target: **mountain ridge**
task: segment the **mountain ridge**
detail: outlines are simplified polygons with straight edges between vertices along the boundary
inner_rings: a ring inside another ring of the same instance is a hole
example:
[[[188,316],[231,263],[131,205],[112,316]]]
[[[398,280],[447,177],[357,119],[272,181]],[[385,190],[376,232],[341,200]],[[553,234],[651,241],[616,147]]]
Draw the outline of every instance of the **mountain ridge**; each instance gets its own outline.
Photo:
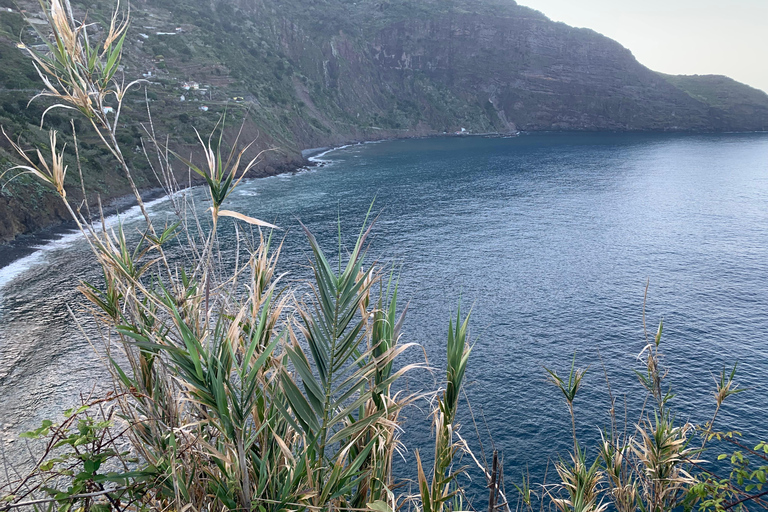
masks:
[[[255,148],[279,147],[283,152],[270,154],[258,172],[271,174],[303,164],[301,149],[336,145],[347,141],[432,135],[464,130],[473,133],[555,130],[600,131],[674,131],[687,132],[768,130],[768,95],[726,78],[677,77],[655,73],[638,62],[626,47],[590,29],[574,28],[512,1],[426,0],[212,0],[139,0],[133,3],[123,62],[126,78],[147,77],[147,93],[158,133],[168,133],[173,145],[194,152],[194,127],[204,133],[211,130],[225,111],[230,132],[244,122],[244,135],[258,139]],[[35,127],[44,104],[23,105],[40,84],[29,62],[14,46],[19,37],[30,46],[38,42],[11,0],[0,1],[0,56],[7,65],[0,75],[0,123],[28,143],[44,140]],[[66,218],[43,187],[22,178],[0,192],[0,240],[5,240]],[[84,135],[85,183],[90,192],[106,198],[127,194],[127,184],[94,140]],[[147,118],[143,91],[137,91],[128,99],[122,141],[127,148],[139,147]],[[73,2],[75,12],[103,25],[109,18],[111,2]],[[133,158],[140,186],[151,187],[154,179],[139,150]],[[28,20],[40,24],[39,4],[20,3]],[[54,114],[47,123],[67,133],[67,118]],[[6,168],[14,161],[4,140],[0,145],[0,159]],[[73,188],[79,188],[78,177],[71,176]]]

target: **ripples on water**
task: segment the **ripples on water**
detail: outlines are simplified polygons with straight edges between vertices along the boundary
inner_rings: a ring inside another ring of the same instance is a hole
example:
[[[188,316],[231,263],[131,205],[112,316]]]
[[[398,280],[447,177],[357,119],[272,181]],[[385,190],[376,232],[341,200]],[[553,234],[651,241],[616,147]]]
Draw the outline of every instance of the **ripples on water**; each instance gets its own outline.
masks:
[[[645,280],[651,280],[647,312],[650,330],[664,317],[664,346],[680,417],[705,422],[712,409],[713,376],[722,366],[739,360],[739,382],[752,389],[735,397],[722,413],[720,427],[764,437],[768,412],[764,409],[768,320],[768,138],[765,134],[688,136],[660,135],[553,134],[504,139],[456,138],[399,141],[349,147],[322,157],[330,163],[311,172],[248,182],[231,198],[230,208],[287,227],[281,268],[299,281],[306,276],[307,247],[296,220],[303,220],[330,251],[335,246],[337,218],[352,241],[374,196],[377,219],[372,255],[401,269],[401,296],[410,302],[405,339],[423,344],[433,366],[441,368],[448,318],[461,296],[464,306],[473,305],[472,334],[477,343],[469,367],[467,391],[482,432],[489,430],[506,460],[505,474],[515,479],[528,464],[534,477],[542,474],[547,460],[566,450],[569,443],[568,413],[555,389],[545,383],[542,365],[565,371],[575,353],[579,364],[592,366],[575,406],[584,438],[594,440],[607,421],[607,395],[601,359],[617,396],[639,389],[632,372],[643,342],[642,305]],[[95,385],[104,387],[105,371],[67,311],[67,305],[80,312],[83,303],[73,288],[80,279],[99,280],[85,244],[71,239],[0,273],[0,398],[3,441],[57,413]],[[419,411],[410,411],[404,439],[410,447],[428,446],[428,428]],[[437,376],[411,375],[410,389],[432,389]],[[18,454],[19,442],[5,445],[10,454]],[[473,429],[464,415],[465,434]],[[162,213],[162,202],[152,208]]]

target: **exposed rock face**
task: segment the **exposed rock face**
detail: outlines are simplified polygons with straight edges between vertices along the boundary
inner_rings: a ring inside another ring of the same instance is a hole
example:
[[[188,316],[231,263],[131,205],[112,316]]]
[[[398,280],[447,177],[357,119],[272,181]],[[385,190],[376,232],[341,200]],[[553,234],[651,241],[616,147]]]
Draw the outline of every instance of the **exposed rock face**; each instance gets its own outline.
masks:
[[[668,81],[698,101],[704,103],[710,107],[710,129],[721,130],[746,131],[768,131],[768,104],[765,92],[761,91],[740,83],[728,77],[716,75],[695,76],[683,76],[661,75]]]
[[[589,30],[580,30],[536,17],[492,17],[473,15],[464,15],[402,22],[381,31],[374,45],[376,62],[394,80],[396,74],[422,73],[436,83],[444,84],[467,102],[489,103],[497,114],[500,128],[531,130],[701,130],[710,129],[706,106],[673,86],[637,62],[628,50],[611,40]]]
[[[41,197],[32,199],[34,203],[33,208],[29,208],[27,203],[32,198],[20,196],[0,196],[0,241],[14,239],[16,235],[43,229],[53,224],[57,224],[71,219],[65,207],[57,198],[49,194],[45,194]]]
[[[244,120],[247,134],[260,137],[256,148],[281,147],[260,172],[274,173],[282,166],[300,161],[303,148],[327,146],[354,139],[419,136],[467,129],[470,133],[552,130],[681,131],[741,131],[768,130],[768,95],[724,77],[677,77],[658,74],[641,65],[626,48],[594,31],[569,27],[510,0],[190,0],[138,0],[132,4],[132,24],[124,51],[125,77],[149,76],[149,93],[158,133],[168,133],[176,145],[194,145],[193,126],[206,133],[226,107],[235,123]],[[0,19],[0,52],[7,67],[0,71],[0,122],[31,139],[39,113],[24,118],[23,104],[39,84],[32,67],[19,58],[14,46],[23,20],[8,15]],[[0,198],[0,241],[58,220],[62,215],[46,194],[20,198],[16,186]],[[85,182],[105,200],[126,190],[124,182],[95,154],[85,166]],[[145,120],[144,94],[135,95],[124,112],[126,149],[136,148],[143,133],[138,123]],[[114,1],[72,0],[81,13],[88,9],[90,19],[106,19]],[[152,185],[152,175],[146,170],[136,172],[147,186]],[[32,0],[20,0],[29,13],[40,9]],[[194,81],[201,89],[183,89],[183,83]],[[59,119],[59,128],[66,132],[67,119]],[[0,145],[0,160],[9,156]]]
[[[499,130],[621,130],[685,131],[762,130],[768,126],[768,96],[759,91],[743,104],[737,106],[724,102],[714,105],[686,92],[684,82],[674,83],[638,63],[631,52],[614,41],[587,29],[575,29],[523,10],[514,10],[507,16],[468,14],[438,15],[433,18],[402,20],[378,30],[372,40],[361,43],[363,54],[345,50],[356,46],[345,35],[333,37],[331,55],[326,55],[326,74],[333,77],[332,84],[342,88],[360,87],[360,77],[371,73],[359,69],[375,68],[376,80],[397,97],[419,104],[422,120],[435,129],[452,120],[436,115],[457,100],[462,104],[458,110],[471,109],[476,116],[473,128]],[[430,95],[430,89],[444,91],[444,99]],[[732,81],[724,88],[747,87]]]

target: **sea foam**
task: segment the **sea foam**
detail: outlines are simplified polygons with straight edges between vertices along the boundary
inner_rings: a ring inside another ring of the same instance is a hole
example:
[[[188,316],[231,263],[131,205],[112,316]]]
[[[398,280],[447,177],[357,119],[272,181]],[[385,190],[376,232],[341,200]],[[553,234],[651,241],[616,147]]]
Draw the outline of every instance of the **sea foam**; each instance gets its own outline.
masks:
[[[79,230],[71,230],[57,238],[39,246],[34,246],[35,252],[16,260],[4,267],[0,268],[0,291],[24,273],[33,269],[46,261],[46,257],[53,252],[65,249],[82,240],[83,236]],[[104,222],[105,228],[110,228],[121,222],[125,223],[141,217],[141,211],[138,205],[134,205],[124,212],[115,214],[107,217]],[[150,209],[168,201],[167,196],[163,196],[145,203],[145,208]],[[95,230],[99,233],[102,228],[100,223],[96,223]]]

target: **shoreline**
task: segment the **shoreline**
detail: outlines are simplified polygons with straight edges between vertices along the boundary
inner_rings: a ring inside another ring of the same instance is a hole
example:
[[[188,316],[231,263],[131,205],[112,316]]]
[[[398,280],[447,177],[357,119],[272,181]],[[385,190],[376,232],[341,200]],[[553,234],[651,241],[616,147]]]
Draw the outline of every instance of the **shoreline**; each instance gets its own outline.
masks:
[[[600,132],[566,131],[520,131],[515,133],[492,132],[488,133],[439,133],[417,136],[389,137],[378,139],[362,140],[358,139],[332,146],[326,146],[303,149],[299,152],[304,161],[301,165],[296,164],[279,167],[275,173],[266,172],[262,169],[257,170],[246,180],[255,180],[274,176],[297,173],[304,169],[324,166],[319,158],[333,151],[360,144],[377,143],[395,140],[408,139],[443,138],[451,137],[462,138],[480,137],[487,138],[514,138],[534,134],[560,134],[565,133],[582,134],[586,133],[593,134]],[[21,235],[12,241],[0,242],[0,274],[8,267],[22,259],[33,255],[71,235],[79,235],[74,221],[66,221],[37,231]],[[126,212],[137,205],[135,198],[131,193],[111,199],[105,208],[108,217]],[[768,132],[751,131],[743,132],[633,132],[609,131],[603,133],[647,133],[693,135],[726,134],[763,134]],[[165,196],[162,187],[157,186],[141,190],[147,203],[157,200]],[[199,183],[193,183],[192,188],[204,184],[201,179]],[[0,275],[0,287],[4,284],[4,276]]]
[[[78,234],[77,225],[72,219],[61,223],[55,224],[37,231],[20,235],[16,239],[0,243],[0,271],[17,261],[38,251],[47,245],[56,242],[69,235]],[[135,207],[137,203],[132,193],[111,199],[104,207],[105,217],[111,217],[120,213],[124,213]],[[152,187],[142,191],[146,196],[142,198],[148,203],[156,200],[164,195],[163,187]]]
[[[2,275],[7,268],[25,258],[32,257],[37,253],[42,253],[48,248],[71,236],[81,236],[74,221],[69,220],[31,233],[19,235],[15,240],[0,243],[0,288],[14,277],[6,278]],[[246,177],[247,180],[256,180],[281,175],[298,173],[303,169],[314,167],[322,167],[323,162],[317,159],[330,152],[349,146],[371,142],[380,142],[393,139],[378,139],[374,141],[363,141],[359,140],[337,145],[304,149],[300,152],[304,161],[301,165],[286,166],[279,168],[278,172],[270,173],[260,169],[253,172],[254,176]],[[112,199],[104,208],[106,218],[113,217],[119,213],[124,214],[137,206],[137,202],[133,194],[127,194]],[[155,186],[140,191],[146,204],[165,198],[165,191],[161,186]],[[204,182],[201,180],[188,188],[201,186]]]

